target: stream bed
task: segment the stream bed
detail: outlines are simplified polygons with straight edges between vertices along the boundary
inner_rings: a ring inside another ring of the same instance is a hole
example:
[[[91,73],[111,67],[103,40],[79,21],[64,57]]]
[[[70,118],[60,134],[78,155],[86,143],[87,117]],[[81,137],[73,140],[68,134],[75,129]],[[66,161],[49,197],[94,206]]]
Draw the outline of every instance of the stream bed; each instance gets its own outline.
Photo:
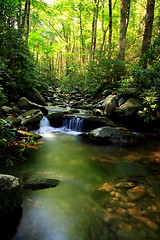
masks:
[[[27,160],[14,166],[6,173],[14,175],[20,178],[23,182],[32,180],[38,178],[51,178],[60,180],[58,187],[32,191],[26,190],[23,191],[23,210],[18,229],[10,240],[136,240],[158,240],[160,235],[160,171],[159,167],[160,155],[160,146],[158,142],[153,141],[149,141],[140,146],[135,147],[122,147],[114,145],[97,145],[84,141],[79,135],[67,132],[59,131],[49,131],[40,141],[39,149],[32,152]]]

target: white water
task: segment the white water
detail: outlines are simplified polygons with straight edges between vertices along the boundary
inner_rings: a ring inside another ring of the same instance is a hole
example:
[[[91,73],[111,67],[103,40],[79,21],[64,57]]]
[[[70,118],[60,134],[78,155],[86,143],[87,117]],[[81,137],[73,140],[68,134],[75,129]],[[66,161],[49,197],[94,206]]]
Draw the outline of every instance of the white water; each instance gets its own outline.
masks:
[[[82,119],[78,117],[74,117],[71,119],[64,119],[63,124],[63,126],[70,130],[78,132],[82,132],[83,124],[83,119]]]
[[[43,117],[40,122],[40,126],[38,130],[32,131],[33,132],[46,138],[51,138],[55,137],[55,134],[60,133],[65,133],[73,135],[77,135],[81,133],[82,131],[82,119],[76,118],[75,118],[68,120],[64,120],[63,125],[63,127],[59,128],[52,127],[49,122],[49,120],[45,117]]]
[[[42,136],[43,137],[51,138],[54,137],[54,134],[57,133],[61,132],[61,129],[52,127],[49,122],[49,120],[45,117],[43,117],[40,122],[40,128],[34,131],[33,132],[37,134]]]

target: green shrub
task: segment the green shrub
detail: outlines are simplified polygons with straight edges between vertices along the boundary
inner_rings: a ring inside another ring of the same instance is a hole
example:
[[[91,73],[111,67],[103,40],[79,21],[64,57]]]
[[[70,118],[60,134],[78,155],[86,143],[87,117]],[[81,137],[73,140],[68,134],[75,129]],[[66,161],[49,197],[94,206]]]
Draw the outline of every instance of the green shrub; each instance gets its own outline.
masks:
[[[16,131],[14,127],[12,126],[12,122],[9,120],[0,119],[0,139],[4,139],[6,142],[6,140],[9,141],[15,137]]]
[[[10,98],[9,100],[15,100],[22,96],[28,89],[34,87],[38,89],[46,88],[49,87],[42,84],[44,80],[39,72],[39,70],[34,60],[34,58],[30,52],[26,43],[20,36],[19,30],[15,29],[6,27],[0,34],[0,50],[1,54],[0,61],[0,76],[3,80],[1,83],[6,93]]]
[[[114,83],[118,81],[121,77],[125,75],[126,71],[126,69],[124,63],[125,62],[123,62],[117,58],[101,58],[101,59],[94,61],[91,62],[87,67],[87,78],[86,76],[87,81],[95,85],[95,83],[98,85],[104,82],[110,83]]]

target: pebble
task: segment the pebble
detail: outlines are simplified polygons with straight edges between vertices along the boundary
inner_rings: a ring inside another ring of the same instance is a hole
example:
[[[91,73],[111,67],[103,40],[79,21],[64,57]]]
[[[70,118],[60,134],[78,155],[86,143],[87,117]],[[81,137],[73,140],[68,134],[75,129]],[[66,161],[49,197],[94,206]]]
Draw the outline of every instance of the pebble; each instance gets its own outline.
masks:
[[[97,189],[101,191],[112,192],[110,191],[114,188],[107,183],[105,183],[100,187]]]
[[[132,188],[136,186],[137,185],[133,182],[121,182],[117,184],[114,186],[117,188]]]
[[[138,220],[142,222],[149,227],[149,228],[157,231],[159,228],[158,224],[151,220],[150,218],[141,216],[135,216],[137,220]]]
[[[128,201],[134,201],[139,199],[146,195],[148,193],[143,186],[137,186],[127,191],[128,199]]]

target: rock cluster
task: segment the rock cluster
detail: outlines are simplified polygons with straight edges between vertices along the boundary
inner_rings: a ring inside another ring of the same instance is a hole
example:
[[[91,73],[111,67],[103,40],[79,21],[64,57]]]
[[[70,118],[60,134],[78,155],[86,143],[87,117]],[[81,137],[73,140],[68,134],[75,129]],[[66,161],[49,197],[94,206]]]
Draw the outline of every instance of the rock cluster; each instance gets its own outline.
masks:
[[[106,227],[112,231],[112,239],[122,240],[128,240],[139,239],[137,240],[146,239],[155,239],[159,231],[160,227],[160,216],[156,213],[160,212],[160,203],[154,192],[154,188],[151,184],[147,184],[147,180],[142,176],[137,177],[131,177],[127,179],[122,179],[121,182],[115,183],[115,184],[107,182],[101,185],[93,194],[93,198],[99,201],[102,207],[103,211],[103,218]]]
[[[62,127],[64,119],[68,119],[72,118],[77,117],[83,120],[83,132],[91,132],[87,135],[89,139],[99,142],[105,143],[110,142],[110,143],[131,144],[140,143],[143,139],[142,135],[130,131],[123,127],[122,127],[120,123],[116,124],[108,118],[115,120],[115,115],[117,120],[124,118],[124,122],[130,119],[134,120],[134,116],[137,116],[137,112],[141,109],[141,104],[138,100],[131,98],[125,101],[121,96],[121,98],[116,94],[112,94],[105,96],[102,93],[102,98],[96,100],[92,98],[86,90],[82,94],[79,89],[75,88],[70,94],[63,94],[60,88],[49,88],[48,92],[47,92],[45,97],[46,101],[44,101],[42,96],[36,92],[35,93],[36,99],[35,97],[36,103],[31,101],[25,97],[23,97],[18,101],[17,105],[11,107],[5,106],[1,107],[3,115],[13,121],[14,125],[20,126],[29,131],[39,128],[39,123],[43,116],[47,116],[50,122],[53,127]],[[31,100],[31,94],[27,93]],[[43,105],[36,104],[41,102]],[[83,114],[80,113],[83,108]],[[45,102],[48,105],[44,106]]]

